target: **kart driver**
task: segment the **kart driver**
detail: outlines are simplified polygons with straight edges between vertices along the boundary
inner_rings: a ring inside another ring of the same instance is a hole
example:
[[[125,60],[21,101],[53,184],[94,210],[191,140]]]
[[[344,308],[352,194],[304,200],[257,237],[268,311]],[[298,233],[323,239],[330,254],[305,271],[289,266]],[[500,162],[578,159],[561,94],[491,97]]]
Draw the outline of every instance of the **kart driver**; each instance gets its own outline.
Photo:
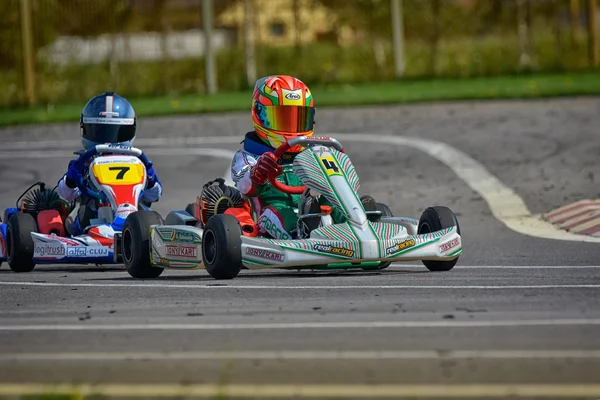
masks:
[[[250,198],[258,216],[258,226],[261,233],[267,233],[276,239],[292,239],[297,224],[298,216],[294,209],[298,207],[300,195],[285,194],[275,189],[268,181],[268,176],[274,173],[282,183],[291,186],[303,186],[302,181],[293,173],[292,164],[294,157],[304,149],[298,145],[291,148],[283,157],[282,165],[278,165],[278,160],[272,151],[289,139],[300,136],[313,136],[315,110],[313,97],[308,87],[300,80],[291,76],[277,75],[259,79],[255,84],[252,103],[252,115],[254,130],[245,135],[242,148],[233,156],[231,174],[237,188],[242,194]],[[335,223],[345,222],[346,218],[340,211],[333,208],[331,215]],[[319,203],[313,202],[311,206],[307,201],[304,212],[320,212]],[[319,199],[320,205],[329,205],[323,195]]]
[[[128,100],[111,92],[107,92],[90,99],[83,109],[80,119],[81,140],[84,149],[77,152],[81,153],[99,144],[112,144],[131,147],[135,138],[137,121],[134,109]],[[87,165],[83,171],[78,169],[76,159],[70,161],[67,172],[60,180],[58,184],[58,192],[61,197],[68,202],[76,201],[76,205],[65,221],[65,228],[72,236],[81,234],[88,225],[96,208],[96,201],[81,193],[76,184],[86,172]],[[142,195],[141,202],[147,205],[158,201],[162,195],[162,186],[150,162],[147,168],[147,179],[146,188]]]

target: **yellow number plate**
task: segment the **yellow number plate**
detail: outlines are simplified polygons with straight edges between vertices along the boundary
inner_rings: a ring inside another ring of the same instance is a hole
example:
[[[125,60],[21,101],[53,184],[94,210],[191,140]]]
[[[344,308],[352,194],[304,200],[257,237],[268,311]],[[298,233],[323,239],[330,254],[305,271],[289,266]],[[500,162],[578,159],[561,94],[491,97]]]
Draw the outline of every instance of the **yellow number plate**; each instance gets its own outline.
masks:
[[[142,183],[144,179],[144,170],[143,165],[135,163],[118,163],[114,164],[95,164],[93,167],[93,172],[99,184],[108,185],[133,185]]]
[[[331,156],[321,156],[320,159],[327,172],[328,176],[337,175],[342,175],[341,170],[336,160]]]

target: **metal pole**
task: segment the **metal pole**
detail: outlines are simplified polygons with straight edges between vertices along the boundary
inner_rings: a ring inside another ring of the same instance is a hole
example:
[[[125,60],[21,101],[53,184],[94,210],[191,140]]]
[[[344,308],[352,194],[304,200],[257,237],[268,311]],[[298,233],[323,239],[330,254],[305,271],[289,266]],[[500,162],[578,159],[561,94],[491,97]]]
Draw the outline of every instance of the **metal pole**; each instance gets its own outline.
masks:
[[[600,60],[600,56],[598,46],[599,39],[598,36],[598,24],[597,20],[598,16],[597,11],[597,4],[596,0],[588,0],[588,27],[589,49],[590,62],[592,66],[597,67]]]
[[[245,57],[247,81],[249,87],[253,87],[257,79],[255,56],[254,45],[255,45],[254,41],[253,6],[253,0],[245,0],[244,6],[245,6],[244,18],[245,40]]]
[[[203,7],[204,32],[205,42],[205,62],[207,86],[208,93],[212,94],[216,93],[216,81],[215,64],[212,43],[212,28],[213,6],[213,0],[203,0]]]
[[[530,45],[529,40],[529,26],[527,18],[527,0],[517,0],[517,24],[520,53],[519,60],[520,67],[527,68],[531,65]]]
[[[31,9],[30,0],[20,0],[21,22],[21,28],[23,52],[23,60],[24,82],[26,91],[27,101],[29,105],[34,105],[36,102],[34,60],[32,36]]]
[[[579,21],[580,15],[580,0],[570,0],[570,9],[571,31],[571,39],[572,43],[577,44],[579,41],[579,35],[580,25]]]
[[[392,28],[393,26],[393,48],[395,64],[395,76],[399,78],[403,77],[405,72],[404,47],[403,9],[401,0],[391,0]]]

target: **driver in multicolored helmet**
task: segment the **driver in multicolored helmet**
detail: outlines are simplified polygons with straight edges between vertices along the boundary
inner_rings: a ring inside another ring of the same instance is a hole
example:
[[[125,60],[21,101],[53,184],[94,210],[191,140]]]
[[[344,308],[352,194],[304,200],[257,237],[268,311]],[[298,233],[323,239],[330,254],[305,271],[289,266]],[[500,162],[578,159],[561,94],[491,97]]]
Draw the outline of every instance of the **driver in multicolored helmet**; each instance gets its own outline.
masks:
[[[76,154],[81,153],[99,144],[112,144],[129,147],[133,145],[136,134],[136,114],[128,100],[112,92],[107,92],[90,99],[83,109],[80,119],[80,125],[81,139],[84,150],[80,150]],[[65,227],[71,235],[80,234],[86,227],[96,208],[95,199],[90,199],[77,188],[77,183],[86,172],[79,170],[75,159],[70,161],[67,172],[60,180],[58,184],[58,193],[65,200],[69,202],[75,201],[76,205],[65,222]],[[141,202],[149,207],[150,203],[157,202],[162,195],[162,186],[155,172],[151,161],[147,167],[147,179],[146,188],[142,195]]]
[[[296,210],[301,195],[290,195],[276,190],[268,181],[268,176],[274,173],[279,181],[289,186],[303,186],[303,182],[293,173],[292,163],[296,155],[304,149],[297,144],[284,154],[281,166],[273,152],[278,147],[289,139],[300,136],[313,136],[315,110],[313,97],[307,85],[298,79],[290,76],[276,75],[259,79],[255,84],[252,103],[252,118],[255,129],[245,135],[242,149],[235,154],[232,163],[232,178],[241,193],[250,198],[258,215],[258,227],[262,233],[267,233],[275,239],[293,239],[298,219]],[[332,218],[336,223],[345,222],[345,217],[337,210],[333,209]],[[319,201],[322,205],[328,204],[322,195]],[[309,212],[319,212],[320,208],[317,202],[317,209]]]

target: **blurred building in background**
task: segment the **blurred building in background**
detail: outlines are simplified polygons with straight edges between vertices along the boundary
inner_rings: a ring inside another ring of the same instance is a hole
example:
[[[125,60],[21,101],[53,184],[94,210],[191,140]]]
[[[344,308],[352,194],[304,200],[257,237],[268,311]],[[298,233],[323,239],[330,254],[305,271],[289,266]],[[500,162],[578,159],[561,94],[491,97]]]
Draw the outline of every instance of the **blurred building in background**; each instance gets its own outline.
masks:
[[[293,74],[311,85],[319,85],[436,77],[471,77],[531,72],[554,72],[598,67],[598,16],[596,0],[101,0],[1,0],[0,5],[0,106],[80,102],[101,91],[112,90],[129,97],[206,93],[206,33],[210,37],[214,59],[216,87],[220,91],[245,90],[252,86],[253,78],[275,73]],[[207,30],[204,24],[205,1],[212,3],[212,26]]]

